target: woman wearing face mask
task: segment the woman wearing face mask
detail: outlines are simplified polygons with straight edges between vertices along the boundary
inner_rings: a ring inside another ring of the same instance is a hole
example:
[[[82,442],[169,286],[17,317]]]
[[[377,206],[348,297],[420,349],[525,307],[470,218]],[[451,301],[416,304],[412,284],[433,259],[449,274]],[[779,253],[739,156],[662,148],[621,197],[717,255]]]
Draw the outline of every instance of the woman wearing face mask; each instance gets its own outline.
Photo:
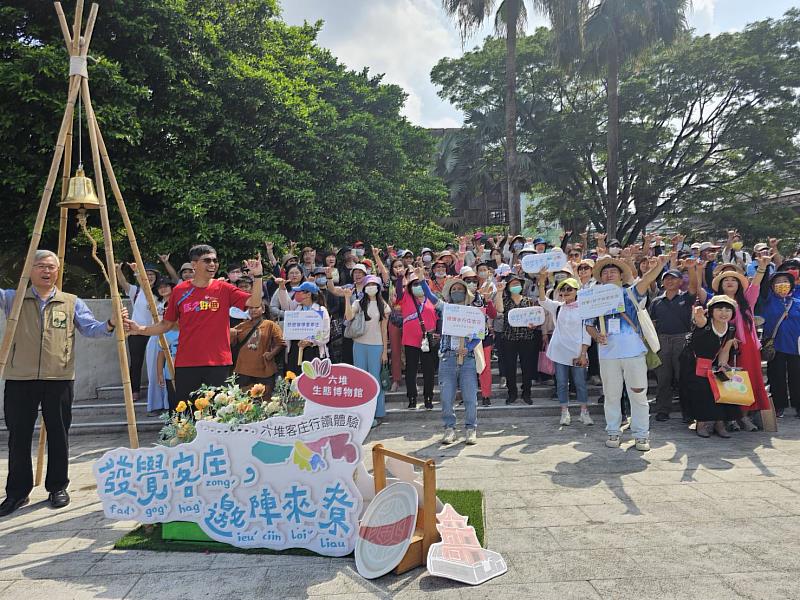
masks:
[[[577,293],[580,285],[574,278],[568,278],[558,282],[555,292],[561,295],[562,301],[547,299],[542,285],[539,291],[539,302],[551,315],[555,321],[555,327],[546,354],[556,366],[556,385],[561,411],[560,426],[570,425],[571,419],[568,407],[570,374],[574,382],[578,400],[581,406],[580,419],[584,425],[594,425],[588,411],[588,397],[586,375],[588,364],[588,349],[592,341],[578,313]],[[546,268],[539,273],[542,280],[548,276]]]
[[[439,376],[444,434],[441,441],[446,446],[456,441],[454,404],[457,391],[460,387],[465,408],[465,443],[471,445],[476,443],[478,382],[475,353],[481,351],[479,338],[470,339],[442,334],[439,353]],[[446,304],[470,305],[474,300],[472,293],[468,291],[468,284],[457,278],[451,278],[446,283],[441,301],[428,290],[426,298],[435,306],[436,312],[441,319]]]
[[[503,253],[503,262],[513,265],[518,261],[519,254],[525,245],[525,238],[519,234],[511,238],[508,243],[506,249]]]
[[[301,362],[299,358],[299,349],[303,349],[302,362],[309,361],[315,358],[328,358],[327,346],[330,336],[330,317],[325,305],[324,297],[315,283],[305,282],[294,288],[291,299],[287,288],[286,281],[280,279],[276,281],[278,288],[276,295],[279,299],[282,310],[301,311],[314,311],[322,317],[322,325],[319,334],[312,340],[295,340],[287,341],[288,345],[285,362],[285,369],[296,374],[301,373]]]
[[[301,268],[297,263],[290,265],[286,270],[285,286],[284,288],[288,295],[289,299],[293,299],[294,293],[294,289],[301,285],[305,279]],[[279,296],[276,292],[272,297],[270,303],[270,312],[272,319],[282,325],[284,312],[287,310],[282,307]],[[276,278],[275,282],[276,284],[283,278]]]
[[[765,319],[763,330],[764,339],[773,339],[775,355],[767,364],[767,374],[777,416],[782,417],[787,406],[792,405],[796,412],[796,416],[800,419],[800,300],[794,297],[796,282],[795,276],[786,271],[778,271],[770,278],[770,291],[766,299],[762,304],[763,315]]]
[[[434,374],[436,362],[436,350],[431,345],[427,335],[435,333],[438,319],[434,305],[427,297],[431,290],[418,268],[417,271],[409,273],[405,287],[397,287],[397,300],[400,306],[403,319],[402,340],[406,361],[406,390],[409,409],[417,409],[417,374],[420,363],[423,375],[423,394],[425,408],[429,410],[433,408],[432,402],[434,385]]]
[[[494,343],[494,335],[491,325],[498,315],[493,302],[491,288],[486,286],[487,280],[482,281],[476,271],[469,267],[463,267],[460,275],[473,299],[471,304],[483,311],[487,318],[487,325],[484,338],[482,342],[482,346],[486,368],[483,369],[479,376],[480,389],[483,406],[490,406],[492,389],[491,356]],[[485,265],[478,264],[479,271],[482,267],[487,274]]]
[[[309,280],[314,282],[319,288],[323,297],[331,320],[330,332],[330,337],[328,345],[328,352],[332,362],[335,363],[342,362],[342,352],[344,321],[344,299],[329,292],[327,287],[328,281],[327,273],[329,272],[327,267],[319,266],[314,269]],[[329,270],[334,276],[339,272],[335,269]]]
[[[725,422],[735,419],[739,412],[737,405],[716,404],[707,376],[710,369],[724,370],[728,368],[737,343],[735,326],[732,322],[738,307],[737,302],[725,295],[713,297],[709,302],[707,313],[700,305],[693,308],[694,327],[682,357],[681,392],[686,397],[681,400],[689,407],[690,416],[697,421],[696,432],[699,437],[709,438],[713,432],[723,438],[730,438],[725,426]]]
[[[438,259],[432,264],[431,277],[429,282],[429,286],[431,290],[437,298],[441,298],[446,279],[448,274],[447,270],[448,268],[446,263],[440,259]]]
[[[390,277],[387,283],[388,289],[388,301],[391,311],[389,317],[388,329],[391,353],[391,362],[392,392],[398,391],[402,376],[403,356],[402,330],[403,324],[402,308],[398,299],[398,290],[402,290],[405,286],[406,268],[402,260],[396,258],[390,262],[389,272]]]
[[[734,319],[738,344],[740,367],[747,370],[755,396],[755,403],[748,407],[742,407],[743,414],[740,425],[747,431],[758,431],[757,427],[750,418],[746,411],[767,410],[771,405],[765,387],[761,363],[760,344],[754,320],[753,309],[758,299],[761,280],[771,259],[767,257],[761,257],[757,271],[752,283],[743,275],[735,270],[721,272],[713,279],[712,288],[716,294],[723,294],[734,300],[738,307]],[[728,424],[734,430],[739,428],[735,421]],[[705,296],[704,290],[699,290],[701,303]]]
[[[522,295],[524,280],[518,275],[512,273],[507,276],[505,281],[499,283],[496,305],[497,312],[504,315],[503,333],[504,341],[503,353],[505,358],[504,371],[507,383],[508,396],[505,404],[512,404],[516,402],[518,396],[517,379],[517,360],[521,363],[522,377],[522,399],[527,405],[532,405],[531,390],[531,383],[535,373],[534,357],[538,358],[538,349],[536,345],[537,331],[534,326],[524,327],[511,327],[508,322],[508,313],[514,308],[525,308],[535,306],[535,302],[531,299]]]
[[[366,328],[364,334],[353,341],[354,366],[369,372],[380,382],[382,365],[388,362],[388,331],[387,327],[390,310],[380,294],[383,287],[381,280],[375,276],[367,276],[364,281],[364,294],[360,301],[351,301],[354,292],[352,288],[344,288],[345,300],[345,318],[352,321],[359,312],[364,312]],[[385,401],[383,388],[379,386],[379,391],[373,427],[381,424],[385,415]]]
[[[327,284],[327,293],[341,298],[345,298],[345,289],[352,289],[354,300],[359,301],[363,298],[364,292],[363,293],[364,282],[368,274],[367,268],[363,263],[354,264],[349,274],[349,279],[354,283],[338,287],[333,284],[329,273]],[[353,364],[353,341],[351,338],[343,337],[341,343],[342,354],[341,361],[347,364]]]

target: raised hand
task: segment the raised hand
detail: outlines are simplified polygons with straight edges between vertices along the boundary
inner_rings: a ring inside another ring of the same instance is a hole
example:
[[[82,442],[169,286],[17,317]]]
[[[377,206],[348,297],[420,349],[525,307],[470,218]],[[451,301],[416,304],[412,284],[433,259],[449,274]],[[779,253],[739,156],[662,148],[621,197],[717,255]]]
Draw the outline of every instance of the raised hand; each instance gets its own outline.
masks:
[[[774,257],[770,256],[761,256],[757,258],[760,270],[761,269],[766,270],[766,269],[772,261]]]
[[[258,253],[257,258],[253,259],[248,259],[244,261],[245,265],[247,269],[253,277],[261,277],[263,274],[263,267],[260,253]]]
[[[775,249],[777,249],[778,246],[781,240],[782,239],[771,238],[770,237],[768,241],[770,248]]]
[[[275,278],[275,282],[281,290],[286,288],[286,280],[282,278]]]
[[[352,296],[354,291],[353,288],[349,287],[345,287],[344,289],[343,287],[343,292],[345,299],[349,301],[350,300]]]
[[[272,252],[274,249],[274,242],[270,241],[264,241],[265,247],[268,252]]]
[[[159,254],[158,256],[161,262],[165,264],[167,264],[168,263],[170,258],[170,254]]]

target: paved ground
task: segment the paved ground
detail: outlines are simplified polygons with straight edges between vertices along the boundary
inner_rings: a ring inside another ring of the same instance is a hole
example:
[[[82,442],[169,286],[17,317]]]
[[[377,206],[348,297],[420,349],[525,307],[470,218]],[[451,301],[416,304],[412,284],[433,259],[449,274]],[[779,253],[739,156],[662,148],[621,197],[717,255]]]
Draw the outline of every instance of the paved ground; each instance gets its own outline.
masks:
[[[701,440],[677,422],[654,424],[653,450],[644,455],[635,451],[627,438],[621,450],[606,450],[602,426],[557,428],[554,419],[541,417],[510,422],[498,416],[481,422],[479,446],[441,449],[437,443],[439,431],[432,414],[431,421],[385,424],[372,437],[392,448],[437,460],[439,488],[483,489],[486,496],[488,545],[506,556],[510,572],[476,589],[428,576],[422,569],[369,582],[356,575],[353,560],[213,554],[122,552],[111,549],[115,540],[135,525],[104,520],[94,491],[91,464],[104,450],[125,443],[124,436],[77,437],[73,444],[72,505],[61,511],[51,511],[44,503],[44,490],[35,491],[31,506],[0,522],[0,598],[58,600],[76,598],[176,599],[201,598],[299,598],[318,596],[341,598],[430,598],[677,599],[800,599],[800,419],[782,419],[779,435],[737,433],[732,440]]]

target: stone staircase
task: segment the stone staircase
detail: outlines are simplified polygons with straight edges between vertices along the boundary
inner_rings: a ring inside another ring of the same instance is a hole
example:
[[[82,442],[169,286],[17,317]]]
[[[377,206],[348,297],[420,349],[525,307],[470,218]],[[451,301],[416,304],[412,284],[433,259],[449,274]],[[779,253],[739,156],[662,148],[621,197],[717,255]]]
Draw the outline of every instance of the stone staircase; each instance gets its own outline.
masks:
[[[119,433],[128,431],[122,386],[97,387],[94,398],[75,400],[72,411],[73,418],[70,432],[71,436],[104,433]],[[532,405],[526,405],[519,398],[514,405],[505,405],[507,389],[501,386],[497,366],[493,363],[492,405],[488,407],[478,406],[479,414],[513,418],[546,417],[556,417],[560,412],[554,385],[545,384],[532,386]],[[430,411],[424,409],[422,402],[422,375],[418,374],[418,409],[412,410],[407,409],[407,398],[404,382],[397,392],[385,392],[386,421],[402,420],[427,421],[439,422],[440,417],[439,388],[437,379],[434,389],[434,408]],[[135,403],[137,428],[140,433],[159,431],[164,426],[160,418],[147,415],[146,388],[141,393],[142,400]],[[590,413],[602,415],[602,406],[596,403],[602,392],[602,387],[589,385]],[[656,382],[651,378],[648,394],[651,399],[655,396]],[[570,407],[577,409],[578,405],[574,396],[570,395]],[[456,406],[456,413],[463,411],[463,406]],[[0,437],[8,434],[3,428],[0,432]],[[518,385],[522,377],[518,371]]]

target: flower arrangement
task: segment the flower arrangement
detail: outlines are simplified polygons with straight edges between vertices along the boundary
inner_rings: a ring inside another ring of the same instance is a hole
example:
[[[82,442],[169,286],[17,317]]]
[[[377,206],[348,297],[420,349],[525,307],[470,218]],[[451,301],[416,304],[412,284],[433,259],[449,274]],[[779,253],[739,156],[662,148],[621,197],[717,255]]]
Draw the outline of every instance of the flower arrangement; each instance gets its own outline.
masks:
[[[174,412],[165,413],[161,418],[165,423],[159,434],[159,444],[170,446],[191,442],[196,436],[195,422],[205,420],[228,424],[233,428],[239,425],[261,421],[273,416],[295,416],[303,413],[305,401],[297,391],[295,374],[289,370],[284,378],[278,378],[272,395],[268,398],[263,397],[267,388],[262,384],[256,384],[247,389],[242,389],[236,381],[235,374],[226,380],[224,385],[216,387],[204,385],[192,394],[193,400],[179,402]]]

